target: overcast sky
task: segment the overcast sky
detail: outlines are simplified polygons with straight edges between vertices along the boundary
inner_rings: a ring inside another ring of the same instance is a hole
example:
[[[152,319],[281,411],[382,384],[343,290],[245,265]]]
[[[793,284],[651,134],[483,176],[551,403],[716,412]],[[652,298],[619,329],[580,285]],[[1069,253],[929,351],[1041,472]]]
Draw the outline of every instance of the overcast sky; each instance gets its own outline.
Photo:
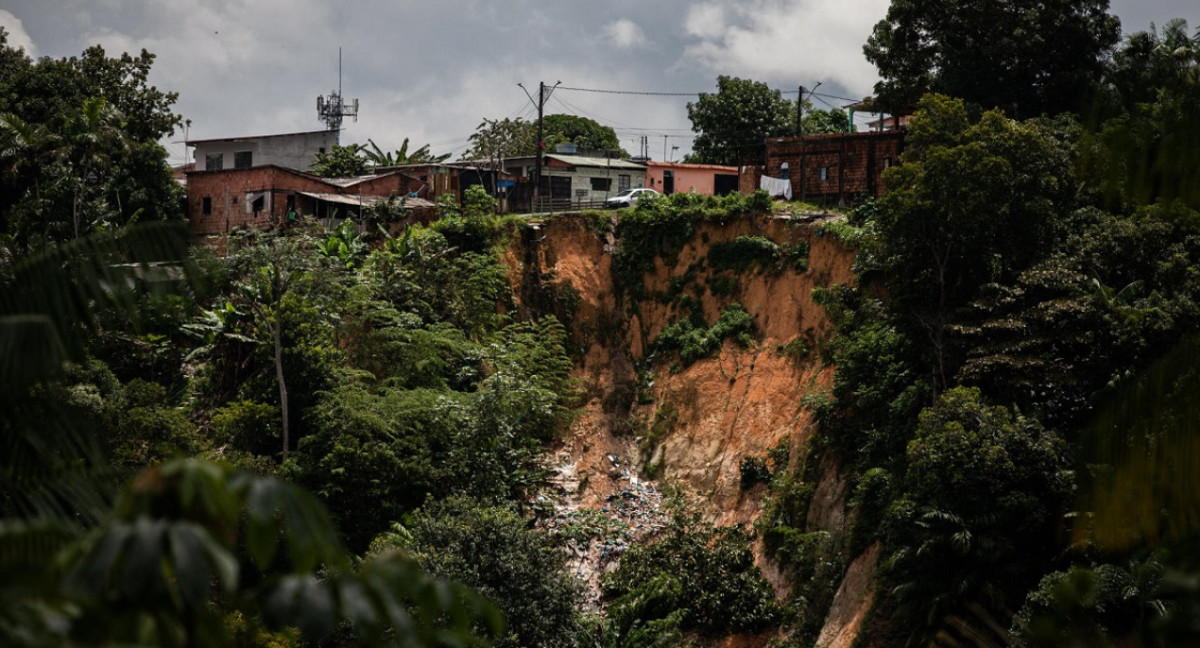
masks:
[[[715,90],[715,76],[724,74],[761,80],[795,97],[797,87],[821,85],[813,99],[816,107],[838,106],[870,93],[877,76],[861,50],[873,24],[885,16],[889,0],[768,0],[710,1],[440,0],[436,2],[385,0],[1,0],[0,21],[12,43],[36,56],[69,57],[96,43],[113,54],[145,48],[157,55],[151,79],[159,88],[180,93],[174,110],[192,121],[187,137],[193,139],[317,130],[316,97],[338,88],[338,46],[343,50],[343,96],[360,100],[359,119],[345,122],[342,143],[374,141],[387,151],[398,147],[407,136],[415,147],[430,142],[435,153],[460,153],[482,118],[535,117],[536,110],[517,83],[535,92],[539,81],[563,83],[548,102],[547,112],[587,116],[615,128],[625,149],[637,154],[641,135],[648,135],[650,156],[677,158],[690,151],[693,134],[685,111],[688,97],[593,93],[565,88],[688,93]],[[1113,0],[1112,9],[1128,33],[1181,16],[1195,29],[1200,27],[1200,0]],[[183,159],[183,145],[171,144],[172,163]]]

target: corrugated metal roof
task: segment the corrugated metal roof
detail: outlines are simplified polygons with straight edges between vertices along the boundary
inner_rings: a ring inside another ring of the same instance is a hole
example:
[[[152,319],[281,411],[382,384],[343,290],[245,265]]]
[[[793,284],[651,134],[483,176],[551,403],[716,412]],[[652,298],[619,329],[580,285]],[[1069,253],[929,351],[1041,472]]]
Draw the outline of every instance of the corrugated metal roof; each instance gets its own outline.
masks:
[[[557,160],[572,166],[580,166],[619,169],[636,170],[646,170],[643,165],[631,162],[625,160],[573,155],[555,154],[550,154],[546,157]]]
[[[342,187],[347,187],[359,183],[374,179],[382,176],[370,175],[362,175],[364,176],[344,177],[340,177],[336,178],[332,177],[321,177],[322,180],[327,183]]]
[[[314,192],[300,191],[299,194],[327,202],[357,206],[371,206],[388,200],[388,196],[342,194],[322,192]],[[413,208],[424,208],[435,207],[434,203],[421,198],[407,196],[396,198],[404,207]]]

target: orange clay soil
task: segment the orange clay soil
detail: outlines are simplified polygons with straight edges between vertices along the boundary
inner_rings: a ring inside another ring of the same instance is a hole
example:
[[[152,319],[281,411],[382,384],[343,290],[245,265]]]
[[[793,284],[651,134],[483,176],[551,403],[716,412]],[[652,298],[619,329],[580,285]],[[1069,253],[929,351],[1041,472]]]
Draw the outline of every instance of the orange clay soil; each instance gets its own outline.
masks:
[[[739,466],[743,456],[766,457],[770,449],[786,444],[793,459],[802,456],[812,438],[811,414],[803,403],[807,395],[829,392],[833,368],[821,362],[816,348],[832,334],[832,325],[811,298],[814,287],[853,283],[853,251],[823,231],[821,222],[805,223],[770,217],[741,218],[724,225],[700,223],[691,239],[670,263],[660,258],[644,279],[645,297],[633,308],[619,296],[612,275],[613,234],[600,232],[591,216],[563,215],[520,233],[505,258],[522,314],[537,310],[534,288],[575,291],[579,298],[571,328],[571,346],[585,401],[567,433],[550,455],[559,493],[555,504],[560,517],[588,509],[602,512],[624,527],[629,543],[644,539],[664,523],[660,485],[679,486],[695,497],[705,518],[715,524],[752,526],[761,514],[766,487],[741,488]],[[737,301],[753,316],[759,335],[754,345],[744,349],[728,341],[712,356],[680,368],[677,357],[659,359],[642,394],[652,402],[638,404],[635,360],[666,326],[686,316],[675,299],[664,303],[653,296],[667,292],[672,280],[686,275],[690,267],[693,278],[685,291],[698,301],[707,323],[715,322],[723,308]],[[743,271],[731,295],[717,296],[705,284],[714,274],[704,261],[712,244],[740,236],[764,236],[783,246],[806,240],[810,247],[807,270]],[[827,630],[841,644],[855,633],[870,593],[877,551],[856,560],[840,590]],[[835,466],[823,466],[809,522],[831,532],[845,524],[845,488]],[[575,549],[574,569],[590,584],[591,608],[597,605],[596,579],[613,566],[623,548],[601,540]],[[785,577],[756,547],[756,560],[779,595],[784,593]],[[721,646],[764,646],[770,636],[731,637]]]

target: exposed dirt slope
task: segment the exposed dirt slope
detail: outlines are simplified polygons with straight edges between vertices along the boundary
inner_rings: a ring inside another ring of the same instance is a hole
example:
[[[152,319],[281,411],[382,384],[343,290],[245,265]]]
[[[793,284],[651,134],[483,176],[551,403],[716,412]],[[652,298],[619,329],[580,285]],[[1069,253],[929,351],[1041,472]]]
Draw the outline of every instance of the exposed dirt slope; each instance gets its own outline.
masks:
[[[577,376],[587,391],[586,404],[555,456],[562,493],[558,508],[560,522],[590,510],[602,512],[623,529],[615,543],[611,528],[589,545],[577,547],[578,573],[591,582],[618,557],[623,548],[653,532],[662,522],[661,497],[637,497],[640,488],[659,493],[654,483],[679,485],[697,496],[706,518],[719,525],[753,524],[760,515],[765,487],[741,488],[739,466],[743,457],[766,457],[772,448],[787,446],[793,457],[801,456],[810,442],[811,424],[804,397],[829,390],[833,369],[821,363],[816,349],[832,332],[823,310],[810,298],[815,287],[852,282],[853,251],[825,233],[821,221],[803,223],[779,218],[742,218],[725,225],[702,223],[675,259],[659,260],[645,277],[643,298],[635,304],[616,290],[612,271],[614,238],[595,215],[566,215],[524,231],[509,257],[511,275],[524,309],[570,318]],[[717,354],[683,368],[675,357],[644,361],[645,351],[666,326],[686,316],[681,289],[699,306],[707,323],[715,322],[723,308],[737,301],[752,315],[758,331],[757,343],[745,349],[727,341]],[[732,287],[727,273],[721,296],[713,293],[714,270],[704,263],[713,243],[732,241],[740,236],[763,236],[782,246],[808,242],[808,268],[749,269],[738,274]],[[815,522],[823,528],[844,523],[844,488],[833,468],[814,495]],[[860,602],[869,586],[858,579],[839,600]],[[780,592],[784,575],[760,556],[759,563]],[[746,637],[737,645],[762,645],[762,641]],[[848,626],[839,611],[837,626]],[[634,507],[618,510],[614,502]],[[639,388],[638,361],[643,371]]]

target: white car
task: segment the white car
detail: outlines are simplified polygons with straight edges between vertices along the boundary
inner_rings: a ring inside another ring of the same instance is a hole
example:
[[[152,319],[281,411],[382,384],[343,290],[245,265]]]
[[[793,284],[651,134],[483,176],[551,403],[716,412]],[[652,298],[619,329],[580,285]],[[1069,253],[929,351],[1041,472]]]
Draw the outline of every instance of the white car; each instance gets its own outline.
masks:
[[[636,188],[625,190],[605,200],[605,208],[616,208],[632,206],[635,202],[643,197],[661,195],[656,190],[648,188]]]

